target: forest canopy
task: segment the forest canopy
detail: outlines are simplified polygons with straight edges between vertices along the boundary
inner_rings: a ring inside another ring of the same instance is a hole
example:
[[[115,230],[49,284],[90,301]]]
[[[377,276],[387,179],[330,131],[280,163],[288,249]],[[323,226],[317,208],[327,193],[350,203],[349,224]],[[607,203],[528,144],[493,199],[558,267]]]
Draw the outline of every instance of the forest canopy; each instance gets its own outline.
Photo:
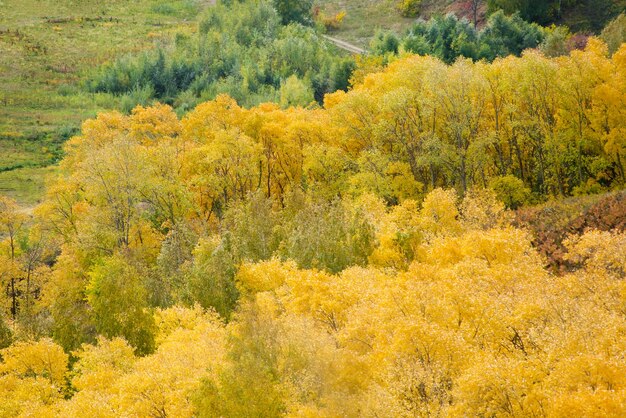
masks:
[[[325,95],[322,107],[297,107],[267,103],[247,108],[223,93],[180,118],[169,105],[136,106],[128,116],[112,110],[84,123],[80,134],[66,142],[66,155],[44,201],[32,218],[9,199],[0,199],[0,276],[4,289],[0,327],[0,416],[407,416],[624,415],[626,402],[624,313],[626,238],[622,231],[589,230],[562,240],[567,270],[559,273],[548,269],[529,232],[514,225],[511,209],[556,197],[614,191],[624,187],[626,72],[626,45],[609,57],[607,45],[592,37],[585,50],[551,59],[534,50],[489,62],[460,59],[449,65],[432,56],[402,55],[379,72],[377,57],[361,59],[350,90]]]

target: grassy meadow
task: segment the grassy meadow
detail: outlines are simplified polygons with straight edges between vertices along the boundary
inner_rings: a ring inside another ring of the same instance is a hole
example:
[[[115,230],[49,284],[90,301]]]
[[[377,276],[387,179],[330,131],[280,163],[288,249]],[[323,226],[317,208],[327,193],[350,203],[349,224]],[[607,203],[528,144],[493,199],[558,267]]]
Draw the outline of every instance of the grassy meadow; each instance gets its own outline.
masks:
[[[367,47],[372,36],[380,29],[389,29],[402,34],[416,19],[401,17],[395,7],[396,0],[319,0],[318,5],[325,14],[330,15],[345,11],[346,15],[340,28],[331,34],[360,47]],[[423,12],[428,12],[434,10],[435,3],[441,3],[441,0],[427,0],[422,8]],[[443,0],[448,4],[450,0]]]

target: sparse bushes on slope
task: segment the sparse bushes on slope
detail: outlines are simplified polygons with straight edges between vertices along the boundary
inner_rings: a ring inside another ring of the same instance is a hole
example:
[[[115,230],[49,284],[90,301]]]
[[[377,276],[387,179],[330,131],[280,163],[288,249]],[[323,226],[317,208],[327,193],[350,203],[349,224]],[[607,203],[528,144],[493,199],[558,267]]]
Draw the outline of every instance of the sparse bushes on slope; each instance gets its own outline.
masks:
[[[418,15],[420,11],[421,7],[422,0],[401,0],[397,2],[396,7],[399,11],[402,16],[407,17],[414,17]]]

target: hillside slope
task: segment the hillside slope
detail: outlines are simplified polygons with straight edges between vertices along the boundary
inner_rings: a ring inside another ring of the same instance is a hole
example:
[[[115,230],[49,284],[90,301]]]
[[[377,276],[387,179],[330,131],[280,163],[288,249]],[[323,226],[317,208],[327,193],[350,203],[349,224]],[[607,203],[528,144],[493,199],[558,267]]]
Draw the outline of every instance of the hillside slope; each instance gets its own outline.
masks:
[[[136,52],[168,41],[174,32],[194,32],[196,27],[194,17],[212,0],[140,0],[136,1],[112,0],[104,3],[93,0],[1,0],[0,5],[0,92],[0,193],[11,195],[28,204],[37,200],[43,188],[43,174],[49,165],[60,157],[60,144],[72,134],[84,119],[95,115],[97,111],[118,107],[116,99],[108,95],[85,94],[78,86],[86,71],[125,53]]]
[[[415,18],[402,17],[396,8],[396,0],[317,0],[317,6],[329,15],[343,11],[347,13],[342,26],[334,33],[342,39],[363,47],[367,47],[370,39],[378,29],[391,30],[401,34],[414,22]],[[455,0],[425,0],[422,4],[420,17],[427,18],[437,13],[445,12]]]
[[[398,0],[317,0],[317,6],[329,16],[344,10],[347,14],[342,25],[334,34],[341,38],[363,47],[367,46],[372,35],[379,29],[391,30],[400,33],[405,31],[415,19],[428,19],[434,15],[452,13],[472,20],[472,13],[468,0],[423,0],[420,7],[420,11],[415,18],[402,17],[397,8]],[[574,6],[568,8],[563,6],[562,17],[554,23],[561,25],[565,25],[576,31],[598,33],[610,19],[626,9],[626,0],[603,0],[608,6],[597,7],[595,0],[585,0]],[[488,0],[481,0],[478,9],[478,24],[484,23]]]

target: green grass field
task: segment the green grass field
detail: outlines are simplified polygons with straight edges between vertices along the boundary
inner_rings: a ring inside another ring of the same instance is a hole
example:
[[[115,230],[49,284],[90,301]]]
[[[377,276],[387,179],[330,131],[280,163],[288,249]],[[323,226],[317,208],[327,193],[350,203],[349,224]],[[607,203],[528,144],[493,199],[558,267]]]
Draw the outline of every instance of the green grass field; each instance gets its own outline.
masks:
[[[16,198],[22,204],[31,205],[37,202],[43,189],[43,173],[49,171],[46,167],[58,160],[62,142],[78,128],[83,120],[102,110],[118,107],[118,99],[109,95],[86,93],[80,86],[81,81],[96,67],[121,55],[141,51],[170,41],[174,33],[181,32],[190,33],[196,30],[195,18],[201,10],[211,4],[212,0],[111,0],[104,2],[93,0],[0,0],[0,192]]]

